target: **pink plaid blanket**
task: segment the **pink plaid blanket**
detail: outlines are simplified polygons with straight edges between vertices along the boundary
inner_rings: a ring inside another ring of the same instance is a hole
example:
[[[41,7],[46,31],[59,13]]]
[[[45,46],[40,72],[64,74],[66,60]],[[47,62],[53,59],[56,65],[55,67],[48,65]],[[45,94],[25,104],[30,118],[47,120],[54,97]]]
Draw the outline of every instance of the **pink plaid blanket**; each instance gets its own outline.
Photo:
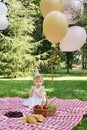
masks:
[[[58,106],[57,110],[54,116],[50,117],[47,117],[42,123],[34,124],[24,123],[20,121],[20,118],[9,118],[3,115],[7,112],[10,111],[20,111],[24,114],[22,115],[30,115],[33,111],[28,108],[24,107],[22,104],[22,102],[25,100],[22,98],[17,97],[9,98],[11,97],[7,97],[5,98],[0,98],[0,130],[71,130],[82,120],[83,116],[83,115],[87,114],[87,102],[78,100],[79,99],[65,100],[54,98],[49,99],[48,102],[51,103],[57,104]]]

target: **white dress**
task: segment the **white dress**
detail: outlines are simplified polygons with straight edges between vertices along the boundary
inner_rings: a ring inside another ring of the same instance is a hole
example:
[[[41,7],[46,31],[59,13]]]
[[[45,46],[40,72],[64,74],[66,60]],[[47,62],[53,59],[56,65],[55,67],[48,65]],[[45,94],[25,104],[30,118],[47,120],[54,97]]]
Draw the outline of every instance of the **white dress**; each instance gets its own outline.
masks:
[[[31,108],[32,108],[36,105],[41,105],[42,101],[42,99],[45,103],[46,101],[45,95],[43,100],[42,98],[41,98],[36,95],[36,93],[33,93],[32,97],[30,97],[23,102],[23,105],[28,107]],[[36,88],[36,90],[39,94],[39,91],[43,88],[45,87],[43,86],[39,87],[41,88]],[[31,86],[34,87],[36,86]]]

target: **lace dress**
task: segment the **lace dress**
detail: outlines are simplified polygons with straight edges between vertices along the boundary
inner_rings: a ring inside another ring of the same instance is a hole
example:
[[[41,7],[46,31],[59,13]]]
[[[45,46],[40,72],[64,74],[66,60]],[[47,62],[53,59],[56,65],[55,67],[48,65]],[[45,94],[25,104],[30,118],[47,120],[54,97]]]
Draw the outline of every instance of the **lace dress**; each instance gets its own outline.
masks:
[[[32,97],[30,97],[23,102],[23,105],[28,107],[31,108],[32,108],[36,105],[41,105],[43,99],[43,102],[47,102],[46,101],[45,95],[44,98],[41,98],[36,95],[37,94],[33,92],[33,93]],[[44,86],[39,87],[41,88],[36,88],[36,91],[39,93],[42,88],[43,90]],[[34,87],[36,86],[31,86]]]

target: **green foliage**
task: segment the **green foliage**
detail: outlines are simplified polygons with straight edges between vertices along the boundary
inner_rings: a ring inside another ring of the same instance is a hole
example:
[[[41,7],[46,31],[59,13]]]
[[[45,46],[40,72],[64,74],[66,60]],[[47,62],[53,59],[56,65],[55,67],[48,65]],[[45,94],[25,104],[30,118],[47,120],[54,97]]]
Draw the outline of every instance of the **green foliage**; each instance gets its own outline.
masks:
[[[48,104],[48,107],[50,110],[55,109],[58,107],[56,105],[51,103],[52,104]]]
[[[20,1],[15,0],[11,1],[12,0],[8,0],[4,1],[7,3],[8,10],[8,14],[9,26],[6,30],[2,31],[1,30],[0,41],[0,59],[1,57],[0,64],[0,74],[6,77],[14,77],[25,76],[29,75],[32,70],[34,62],[34,57],[31,55],[32,45],[30,42],[31,35],[30,37],[29,32],[29,13],[28,9],[24,7]]]

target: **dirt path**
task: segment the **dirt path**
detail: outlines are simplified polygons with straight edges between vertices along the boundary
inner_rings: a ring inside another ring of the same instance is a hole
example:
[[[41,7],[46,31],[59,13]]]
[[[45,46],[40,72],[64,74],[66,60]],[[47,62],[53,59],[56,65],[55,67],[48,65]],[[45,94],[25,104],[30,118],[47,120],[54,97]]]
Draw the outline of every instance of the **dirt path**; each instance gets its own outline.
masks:
[[[75,76],[67,76],[63,77],[53,77],[53,80],[87,80],[87,76],[81,76],[83,77]],[[24,77],[26,78],[21,78],[7,79],[0,79],[1,80],[32,80],[34,78],[30,77]],[[45,77],[42,79],[47,80],[52,80],[52,77],[46,77],[45,79]]]

